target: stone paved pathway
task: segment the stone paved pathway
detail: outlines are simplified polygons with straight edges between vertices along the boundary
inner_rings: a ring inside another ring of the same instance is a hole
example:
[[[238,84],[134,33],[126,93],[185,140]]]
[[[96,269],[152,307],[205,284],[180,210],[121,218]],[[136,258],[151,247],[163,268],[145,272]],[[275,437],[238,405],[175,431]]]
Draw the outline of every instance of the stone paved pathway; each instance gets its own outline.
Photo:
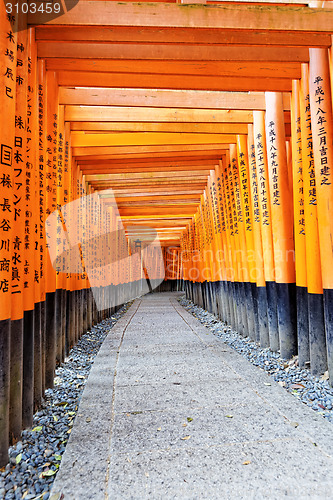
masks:
[[[108,335],[95,361],[86,386],[72,432],[51,495],[52,500],[59,499],[62,492],[64,500],[147,499],[279,499],[283,497],[298,499],[333,499],[333,426],[294,398],[264,373],[219,340],[178,304],[176,293],[148,294],[136,301]]]

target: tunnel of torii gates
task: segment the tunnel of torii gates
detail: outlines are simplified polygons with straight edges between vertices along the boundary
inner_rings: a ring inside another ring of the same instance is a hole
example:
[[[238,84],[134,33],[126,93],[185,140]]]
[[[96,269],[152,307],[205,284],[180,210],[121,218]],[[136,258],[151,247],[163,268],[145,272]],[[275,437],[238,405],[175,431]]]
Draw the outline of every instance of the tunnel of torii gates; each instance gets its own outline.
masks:
[[[29,427],[46,389],[53,384],[54,370],[85,330],[109,315],[126,300],[140,294],[146,283],[160,291],[185,289],[187,297],[214,313],[240,332],[287,359],[298,353],[299,366],[309,366],[314,375],[327,371],[333,380],[333,173],[332,62],[333,2],[271,2],[143,3],[80,0],[74,7],[48,20],[40,5],[34,14],[20,2],[6,9],[4,1],[0,3],[1,88],[0,101],[0,465],[6,464],[8,445],[18,439],[22,428]],[[81,199],[89,199],[89,212],[70,228],[64,217]],[[53,238],[49,239],[49,217],[55,213],[57,223]],[[90,242],[87,262],[82,253],[86,241]],[[105,271],[108,262],[113,262],[111,273]]]

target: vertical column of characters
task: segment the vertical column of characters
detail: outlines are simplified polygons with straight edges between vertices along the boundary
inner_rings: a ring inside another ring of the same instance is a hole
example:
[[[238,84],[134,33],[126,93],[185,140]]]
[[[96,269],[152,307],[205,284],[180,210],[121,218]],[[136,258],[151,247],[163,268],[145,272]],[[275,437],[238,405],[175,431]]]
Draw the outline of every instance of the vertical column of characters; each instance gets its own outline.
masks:
[[[234,234],[235,236],[235,245],[237,264],[237,271],[239,284],[245,280],[244,274],[249,274],[245,270],[246,263],[244,265],[244,258],[246,254],[246,248],[244,249],[243,245],[245,238],[245,234],[243,230],[243,214],[241,205],[239,177],[236,144],[230,144],[231,174],[233,185],[233,217],[235,228]]]
[[[283,101],[282,92],[265,92],[266,108],[266,140],[267,146],[270,200],[273,238],[275,273],[279,335],[281,356],[286,359],[297,353],[296,312],[295,293],[295,265],[294,258],[295,254],[293,232],[293,215],[292,198],[289,188],[287,159],[286,155]]]
[[[193,269],[195,266],[195,262],[193,262],[193,255],[194,257],[193,248],[193,217],[188,226],[188,258],[187,275],[187,279],[192,282],[193,280]]]
[[[241,334],[245,334],[244,315],[245,315],[244,308],[242,284],[243,275],[242,270],[242,252],[240,240],[240,235],[241,231],[238,216],[238,206],[237,193],[239,190],[238,175],[236,145],[231,143],[229,147],[230,155],[230,161],[228,170],[229,184],[229,191],[231,199],[231,206],[232,226],[231,237],[232,249],[234,257],[234,270],[235,274],[234,287],[234,292],[236,308],[236,313],[237,329]]]
[[[105,309],[108,309],[108,277],[106,264],[108,260],[109,249],[107,244],[107,240],[108,222],[108,213],[106,209],[105,203],[102,204],[103,209],[102,214],[103,212],[103,237],[104,249],[103,260],[104,280],[105,302]],[[126,271],[126,281],[128,284],[129,276],[129,264],[127,260]],[[128,255],[128,245],[127,238],[125,238],[126,252]],[[104,201],[104,199],[101,200]]]
[[[205,228],[205,221],[204,202],[204,198],[202,194],[199,209],[199,217],[198,221],[199,223],[198,228],[200,245],[201,261],[202,265],[201,272],[201,276],[202,282],[208,281],[210,273],[209,268],[209,264],[207,265],[208,254],[207,249],[207,244],[208,236],[207,232]]]
[[[255,272],[254,274],[256,286],[256,292],[254,296],[256,300],[258,313],[257,318],[257,325],[261,347],[270,347],[267,311],[267,296],[264,266],[263,248],[262,241],[259,202],[259,194],[257,174],[255,149],[253,129],[253,124],[248,124],[248,147],[249,169],[249,186],[251,194],[250,199],[250,208],[252,213],[254,252]]]
[[[0,4],[0,49],[1,53],[0,64],[0,78],[1,82],[0,93],[0,98],[2,118],[0,122],[0,364],[1,368],[0,389],[0,466],[5,465],[8,460],[9,432],[9,397],[10,375],[10,340],[11,296],[12,263],[13,211],[14,156],[15,118],[17,34],[15,33],[17,20],[14,14],[6,14],[5,3]]]
[[[105,222],[104,205],[103,198],[100,198],[100,229],[99,248],[100,252],[99,256],[100,272],[100,283],[102,299],[102,310],[105,311],[105,291],[106,293],[105,286],[106,282],[105,275],[105,270],[103,262],[106,250],[104,235]]]
[[[109,314],[112,314],[111,308],[112,304],[112,284],[111,267],[108,265],[112,262],[111,259],[111,232],[110,234],[111,226],[111,215],[108,204],[105,206],[106,226],[106,238],[105,236],[106,244],[106,257],[105,264],[108,264],[107,270],[107,274],[106,278],[107,282],[106,284],[107,288],[108,303],[107,306],[109,310]],[[128,254],[130,255],[129,239],[127,243]],[[132,277],[131,274],[131,270],[129,266],[129,281]]]
[[[199,206],[197,211],[194,215],[193,225],[194,235],[194,246],[197,272],[194,281],[195,285],[196,301],[200,306],[204,306],[203,299],[202,290],[202,286],[201,284],[203,280],[202,277],[202,272],[203,264],[202,260],[201,243],[199,229],[199,219],[200,215],[199,210],[200,212]]]
[[[23,274],[24,278],[23,285],[24,319],[23,353],[23,368],[22,427],[26,428],[32,425],[34,406],[34,364],[34,329],[40,330],[40,312],[39,305],[35,308],[34,274],[35,268],[35,225],[37,221],[36,200],[35,193],[36,189],[37,153],[37,59],[35,39],[35,29],[29,28],[27,35],[27,52],[26,56],[27,66],[27,85],[26,104],[27,108],[26,121],[26,164],[24,186],[24,260]]]
[[[23,272],[25,254],[24,249],[25,217],[25,185],[27,154],[27,71],[28,61],[26,57],[27,51],[27,30],[23,29],[18,32],[17,57],[16,90],[15,127],[14,145],[13,206],[13,231],[12,280],[12,318],[14,321],[23,319],[23,283],[24,279]]]
[[[216,185],[214,177],[215,173],[213,170],[208,177],[207,192],[208,203],[211,223],[212,239],[213,263],[213,279],[216,283],[220,282],[222,278],[223,268],[220,264],[219,260],[221,252],[221,239],[219,231],[221,231],[220,219],[217,208]]]
[[[58,124],[58,102],[56,73],[46,71],[46,90],[47,94],[46,105],[46,144],[45,185],[46,189],[45,206],[45,230],[47,235],[49,230],[47,217],[57,209],[57,146]],[[53,387],[54,372],[56,359],[56,276],[56,271],[50,258],[48,250],[45,259],[45,272],[46,300],[45,306],[46,322],[45,349],[45,381],[46,387]],[[52,241],[52,245],[56,245],[56,241]]]
[[[25,186],[24,239],[24,251],[25,251],[23,272],[24,276],[24,302],[26,311],[33,311],[35,303],[34,286],[35,280],[35,243],[34,239],[35,231],[35,225],[37,222],[36,203],[35,194],[36,189],[37,157],[37,141],[38,139],[36,126],[37,122],[37,59],[35,39],[35,30],[31,27],[28,32],[27,59],[27,92],[26,96],[27,102],[26,135],[26,157]]]
[[[294,221],[296,288],[297,314],[297,330],[298,346],[299,366],[305,366],[305,362],[309,361],[309,346],[308,313],[307,280],[306,257],[305,220],[304,197],[304,188],[302,152],[302,141],[300,107],[300,86],[298,80],[293,80],[292,85],[291,114],[292,161],[293,161],[293,197]]]
[[[224,208],[226,219],[227,245],[228,250],[227,254],[229,263],[228,270],[229,268],[228,292],[230,317],[230,323],[236,328],[238,324],[237,315],[237,310],[235,291],[235,287],[236,273],[235,269],[237,265],[236,260],[236,255],[234,249],[234,231],[232,199],[232,193],[230,187],[230,171],[231,173],[230,155],[228,151],[223,169],[221,179],[222,177],[222,190],[224,193]]]
[[[292,197],[293,191],[293,172],[292,155],[292,151],[291,138],[286,138],[285,144],[286,150],[287,169],[288,179],[288,185],[289,191]]]
[[[279,334],[277,316],[277,299],[275,283],[274,260],[271,213],[270,204],[270,197],[268,179],[267,151],[266,146],[265,119],[265,115],[264,111],[253,111],[253,128],[255,145],[256,165],[256,170],[258,187],[260,220],[263,250],[267,300],[267,307],[270,342],[270,346],[273,351],[277,351],[280,347],[279,342]]]
[[[110,208],[111,212],[110,228],[111,234],[111,258],[113,263],[112,270],[112,285],[116,285],[117,276],[116,273],[116,248],[115,243],[116,219],[116,215],[115,210],[113,204]],[[134,278],[136,282],[138,279],[138,270],[137,266],[133,269],[134,274]],[[134,247],[132,247],[132,255],[134,252]]]
[[[242,203],[242,187],[240,169],[240,163],[238,159],[238,149],[237,145],[231,145],[233,158],[232,165],[234,181],[234,187],[236,206],[238,229],[238,248],[240,269],[239,280],[239,288],[243,313],[243,328],[244,334],[249,335],[255,338],[253,307],[251,296],[250,273],[248,258],[249,253],[248,251],[245,227],[246,225],[245,214]],[[249,322],[251,323],[251,327],[249,327]]]
[[[214,227],[214,238],[216,241],[216,247],[217,253],[214,257],[216,262],[217,268],[217,279],[220,281],[225,281],[226,277],[226,268],[224,254],[224,245],[222,235],[223,225],[221,213],[219,203],[219,188],[218,183],[221,182],[217,180],[217,173],[215,169],[210,171],[209,182],[209,186],[211,201],[212,212]]]
[[[212,200],[210,190],[210,185],[208,180],[208,182],[204,192],[206,209],[206,215],[208,223],[209,244],[210,272],[210,279],[212,283],[218,281],[216,256],[217,250],[217,243],[214,236],[215,220],[213,210]]]
[[[302,76],[299,95],[300,100],[301,131],[304,197],[303,216],[305,220],[305,228],[307,292],[307,302],[309,346],[306,360],[304,355],[303,363],[310,360],[310,368],[313,373],[319,373],[325,371],[327,366],[327,354],[324,313],[323,287],[322,276],[317,206],[317,182],[315,169],[312,132],[310,99],[309,92],[309,65],[305,62],[301,67]],[[319,92],[316,100],[321,103],[322,96]],[[323,143],[327,139],[324,135]]]
[[[321,262],[324,302],[327,353],[328,367],[331,380],[333,376],[333,252],[332,248],[333,230],[333,220],[331,209],[333,198],[332,173],[333,157],[333,146],[332,139],[333,133],[332,100],[329,66],[328,49],[310,48],[309,86],[313,148],[316,185],[317,205]]]
[[[247,136],[243,135],[237,135],[237,152],[239,173],[240,195],[240,199],[243,216],[243,230],[245,241],[243,244],[244,252],[243,263],[245,259],[246,265],[247,279],[245,282],[245,300],[247,301],[248,313],[248,326],[249,334],[253,333],[253,337],[258,341],[260,340],[259,331],[257,327],[257,310],[255,268],[255,256],[253,230],[253,224],[251,208],[251,196],[249,176],[249,170],[247,146]]]
[[[222,261],[223,273],[223,278],[220,289],[220,305],[224,321],[230,321],[230,310],[229,306],[230,296],[229,292],[231,277],[231,267],[228,248],[227,231],[227,221],[225,203],[225,193],[223,185],[223,167],[222,160],[219,160],[219,164],[215,168],[214,174],[216,182],[217,193],[217,200],[218,214],[220,222],[221,232],[220,231],[222,252],[219,260],[220,266]]]
[[[63,138],[62,154],[63,158],[62,176],[63,192],[63,205],[62,210],[63,224],[63,228],[65,232],[63,244],[64,251],[63,268],[63,286],[64,290],[63,294],[65,319],[65,347],[69,348],[72,344],[72,333],[71,312],[72,308],[71,279],[71,269],[70,264],[71,258],[69,248],[69,241],[67,236],[67,224],[70,218],[71,186],[71,159],[70,136],[70,126],[69,122],[65,122],[65,117],[63,113],[63,126],[62,130]]]
[[[78,268],[78,249],[70,249],[67,263],[68,269],[69,292],[69,326],[68,328],[69,344],[72,347],[75,343],[75,336],[77,319],[76,316],[76,275]],[[68,231],[72,234],[75,233],[76,223],[77,225],[74,207],[76,185],[75,184],[75,163],[71,153],[70,130],[69,123],[66,123],[66,142],[68,142],[68,150],[69,154],[68,161],[68,204],[66,205],[65,218],[66,231]],[[67,246],[71,246],[70,241]]]
[[[73,291],[75,307],[73,313],[75,316],[74,343],[78,342],[79,334],[79,295],[78,291],[79,285],[79,274],[81,271],[81,249],[79,243],[77,246],[77,251],[74,253],[73,251],[74,262],[73,271]],[[73,188],[72,192],[74,204],[73,206],[77,208],[77,203],[79,203],[79,183],[77,175],[77,166],[76,162],[74,158],[72,158],[72,170]],[[72,213],[72,218],[71,223],[75,226],[72,229],[76,236],[76,241],[79,241],[79,211],[74,209]]]
[[[45,171],[46,183],[46,218],[57,209],[57,161],[58,153],[57,149],[58,145],[58,117],[59,113],[58,100],[58,95],[57,78],[55,73],[47,71],[46,76],[47,99],[46,112],[46,167]],[[49,255],[46,256],[46,294],[54,293],[56,289],[56,271],[50,259]]]
[[[85,209],[81,209],[79,212],[78,227],[79,248],[80,258],[80,268],[78,276],[78,302],[79,308],[78,312],[79,318],[79,329],[78,333],[79,339],[83,332],[83,310],[84,306],[83,299],[83,293],[85,278],[85,265],[82,247],[84,241],[83,236],[83,221]],[[81,207],[84,207],[84,197],[83,180],[82,173],[80,169],[78,164],[76,163],[77,174],[78,184],[78,199]]]
[[[66,228],[66,218],[70,219],[69,218],[69,204],[71,200],[71,175],[70,134],[70,126],[69,122],[65,122],[64,125],[63,153],[63,199],[64,207],[63,211],[64,215],[64,223]],[[67,291],[71,291],[70,278],[71,277],[69,263],[67,260],[64,264],[65,280],[65,286]],[[64,248],[67,248],[68,243],[66,238],[64,242]]]
[[[244,215],[241,200],[239,167],[238,163],[237,150],[236,144],[230,144],[231,164],[234,187],[234,194],[236,209],[234,214],[237,224],[237,232],[235,240],[236,241],[238,270],[238,295],[240,303],[242,333],[249,336],[248,315],[253,313],[252,308],[249,309],[250,305],[248,302],[249,277],[249,269],[248,265],[246,241],[245,234]],[[251,330],[251,335],[253,335],[253,327]]]
[[[204,282],[203,274],[203,270],[205,266],[205,265],[203,257],[203,246],[204,244],[202,230],[202,216],[201,205],[199,205],[197,212],[195,215],[195,234],[196,246],[198,254],[198,259],[199,275],[197,281],[201,283],[203,280]]]
[[[56,272],[56,299],[57,303],[56,320],[56,359],[58,365],[63,360],[65,355],[66,339],[65,341],[66,331],[66,276],[65,269],[64,252],[66,248],[66,240],[63,233],[66,226],[63,214],[64,198],[64,190],[65,186],[64,179],[65,132],[64,115],[64,105],[59,106],[57,146],[57,175],[56,179],[57,183],[56,190],[56,203],[58,215],[56,233],[56,242],[58,250],[58,255],[62,255],[61,261],[57,267]]]
[[[193,227],[194,245],[195,252],[197,271],[194,281],[198,283],[202,281],[202,275],[201,270],[203,266],[202,265],[201,244],[199,230],[199,207],[197,211],[194,215],[193,223]]]
[[[201,195],[200,210],[200,219],[199,217],[200,224],[199,228],[201,239],[201,252],[203,265],[202,272],[202,278],[204,282],[209,282],[211,273],[210,270],[210,266],[209,243],[209,233],[207,217],[206,209],[205,198],[204,194]]]
[[[94,284],[94,268],[93,264],[94,242],[93,223],[92,225],[93,217],[93,206],[92,199],[93,189],[89,184],[87,190],[88,198],[88,202],[86,208],[87,212],[86,216],[87,222],[87,242],[85,253],[86,253],[87,267],[89,290],[88,289],[89,303],[89,316],[90,324],[93,324],[94,320],[95,310],[95,303],[92,288]]]
[[[205,241],[205,266],[207,269],[207,275],[206,279],[207,283],[213,281],[213,255],[212,244],[211,225],[209,209],[208,203],[207,190],[205,189],[202,196],[202,206],[203,220],[202,218],[203,226],[203,230]]]
[[[220,196],[219,185],[221,186],[221,179],[218,180],[218,168],[216,165],[215,169],[210,170],[209,185],[211,200],[212,212],[214,227],[215,253],[214,257],[217,275],[216,276],[216,288],[217,312],[220,318],[226,320],[227,314],[225,304],[226,299],[225,294],[226,281],[227,277],[226,268],[225,252],[224,243],[222,235],[223,227],[223,222],[220,207],[219,194]]]
[[[27,104],[27,41],[26,16],[19,13],[18,18],[17,48],[16,63],[16,92],[15,115],[14,121],[15,127],[13,158],[14,165],[13,174],[13,190],[12,207],[13,217],[11,290],[12,294],[11,325],[11,361],[10,374],[11,378],[10,391],[10,433],[14,439],[19,438],[22,427],[22,406],[23,384],[23,346],[24,306],[23,302],[24,260],[25,198],[25,180],[27,137],[26,138]]]
[[[192,275],[190,275],[191,281],[194,283],[198,281],[200,276],[200,267],[199,263],[200,257],[197,241],[196,232],[196,214],[193,215],[191,226],[191,230],[192,250],[192,264],[193,264],[191,269],[192,273]]]
[[[195,246],[195,217],[193,216],[189,226],[189,240],[191,255],[191,259],[190,264],[191,266],[189,272],[189,278],[192,282],[191,289],[194,302],[196,298],[195,295],[196,287],[195,283],[199,274],[197,252]]]
[[[221,293],[222,291],[222,298],[221,300],[223,309],[224,317],[227,322],[232,323],[232,293],[231,289],[233,276],[232,275],[232,264],[231,255],[229,251],[229,235],[226,204],[226,193],[224,183],[224,171],[223,160],[226,164],[226,158],[219,160],[219,165],[215,167],[215,174],[217,183],[218,203],[219,212],[221,223],[221,232],[223,251],[223,259],[225,263],[225,278],[222,284]]]
[[[46,167],[46,82],[45,61],[42,59],[37,59],[37,90],[38,112],[37,133],[38,137],[37,156],[37,164],[35,180],[36,189],[35,193],[37,204],[36,210],[35,239],[35,264],[34,281],[35,301],[38,305],[36,310],[39,310],[39,318],[36,325],[34,343],[34,399],[35,409],[39,406],[45,386],[45,288],[45,260],[46,256],[45,223],[45,213],[46,207],[45,202],[46,194],[45,190],[46,186],[45,165]]]
[[[114,209],[113,205],[108,204],[109,220],[109,235],[108,239],[109,245],[109,261],[111,265],[110,268],[109,281],[110,279],[110,287],[111,307],[114,307],[115,303],[114,284],[115,284],[114,269],[116,263],[115,259],[114,236],[115,227],[114,226]],[[135,280],[135,270],[131,265],[131,278],[134,283]],[[131,255],[134,251],[131,247],[131,242],[129,242],[130,247],[129,251]]]
[[[83,213],[84,239],[82,243],[84,262],[85,283],[85,287],[86,313],[86,329],[90,328],[91,322],[91,306],[90,283],[90,277],[91,247],[91,224],[90,219],[91,215],[90,206],[90,201],[91,189],[84,175],[84,189],[85,197],[83,205],[85,209]]]
[[[62,254],[65,249],[65,241],[60,237],[62,228],[63,228],[65,222],[61,211],[64,204],[64,156],[65,148],[64,141],[65,143],[64,116],[64,107],[62,104],[58,109],[59,114],[58,119],[57,153],[57,159],[56,180],[57,184],[56,189],[56,204],[59,215],[59,219],[57,229],[57,239],[58,255]],[[59,267],[61,268],[56,270],[56,288],[62,291],[65,287],[66,274],[63,271],[63,264]]]
[[[186,269],[184,275],[188,281],[193,281],[193,272],[192,270],[196,264],[192,261],[193,257],[193,218],[189,223],[187,228],[187,232],[185,233],[187,237],[187,250]]]
[[[83,311],[85,306],[84,301],[84,293],[86,276],[85,267],[84,255],[83,254],[84,236],[85,232],[84,217],[85,210],[80,210],[79,217],[79,229],[80,253],[81,267],[79,277],[79,293],[80,315],[80,329],[79,336],[81,336],[83,332],[84,319],[84,315]],[[79,187],[78,185],[79,193],[79,197],[80,203],[84,208],[85,201],[84,197],[85,193],[84,179],[81,170],[77,164],[78,171]],[[101,268],[102,274],[103,272],[103,268]]]

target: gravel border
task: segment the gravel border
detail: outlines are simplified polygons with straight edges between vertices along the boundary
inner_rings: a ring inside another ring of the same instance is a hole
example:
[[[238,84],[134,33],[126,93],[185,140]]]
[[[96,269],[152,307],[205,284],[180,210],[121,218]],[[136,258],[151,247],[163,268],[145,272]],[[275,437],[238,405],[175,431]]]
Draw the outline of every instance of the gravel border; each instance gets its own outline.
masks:
[[[33,418],[33,427],[22,431],[21,440],[9,449],[9,463],[0,470],[0,498],[6,500],[48,500],[51,488],[62,459],[70,432],[73,426],[81,397],[93,362],[106,336],[117,322],[126,312],[134,301],[130,301],[123,306],[114,315],[94,326],[80,338],[63,362],[55,371],[54,388],[46,390],[41,407],[35,414]]]
[[[231,326],[221,321],[214,315],[201,308],[183,297],[177,299],[181,305],[222,341],[234,349],[254,365],[263,370],[289,392],[302,402],[310,407],[319,414],[326,418],[329,422],[333,423],[333,389],[328,383],[328,371],[320,377],[312,375],[308,369],[298,367],[298,357],[294,356],[291,360],[286,360],[280,357],[280,352],[273,352],[268,348],[261,348],[259,344],[248,337],[244,337],[237,332],[233,330]]]

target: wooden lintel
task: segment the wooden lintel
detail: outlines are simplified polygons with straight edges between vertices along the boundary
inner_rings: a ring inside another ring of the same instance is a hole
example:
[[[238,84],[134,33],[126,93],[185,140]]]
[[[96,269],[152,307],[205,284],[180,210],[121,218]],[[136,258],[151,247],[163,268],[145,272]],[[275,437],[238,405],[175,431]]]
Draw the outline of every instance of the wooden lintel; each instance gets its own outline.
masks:
[[[48,14],[40,12],[28,14],[28,25],[39,25],[47,23],[49,25],[65,25],[118,26],[192,28],[221,28],[233,30],[259,30],[315,32],[333,32],[333,11],[329,9],[300,8],[295,6],[244,5],[180,4],[156,3],[110,2],[100,0],[80,0],[74,7],[70,9],[70,1],[67,1],[68,12],[49,21]]]
[[[219,109],[232,110],[232,109],[245,110],[265,110],[265,97],[264,93],[233,92],[178,90],[133,89],[105,88],[83,88],[59,87],[59,103],[66,105],[104,106],[107,102],[109,106],[152,107],[175,108]],[[284,94],[284,110],[290,110],[290,98],[289,94]],[[74,123],[71,130],[76,129],[76,123]],[[275,64],[274,71],[277,71]]]

